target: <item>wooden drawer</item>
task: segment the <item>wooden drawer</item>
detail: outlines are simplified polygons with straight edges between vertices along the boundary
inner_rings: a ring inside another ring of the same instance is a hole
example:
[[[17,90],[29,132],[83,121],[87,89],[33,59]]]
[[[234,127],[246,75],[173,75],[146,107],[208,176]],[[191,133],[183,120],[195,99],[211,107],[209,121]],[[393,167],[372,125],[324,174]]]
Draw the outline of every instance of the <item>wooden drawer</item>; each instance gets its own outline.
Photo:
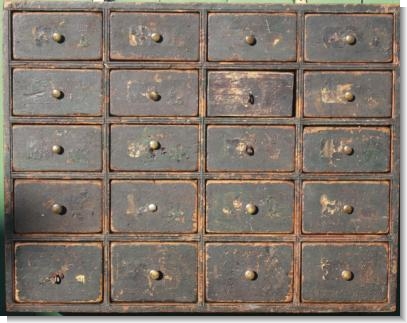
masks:
[[[137,243],[113,242],[111,245],[111,300],[117,302],[196,302],[197,298],[197,269],[198,265],[197,256],[197,246],[193,243]]]
[[[14,217],[15,231],[19,233],[94,233],[101,232],[102,228],[102,185],[101,181],[70,180],[27,180],[19,179],[14,182]]]
[[[98,303],[102,301],[102,290],[103,282],[102,269],[103,258],[102,245],[99,243],[77,243],[67,242],[59,243],[27,242],[15,244],[15,299],[17,302],[54,303]]]
[[[317,62],[391,62],[393,57],[393,16],[390,14],[377,15],[361,14],[308,14],[305,18],[305,32],[304,55],[306,61]]]
[[[245,13],[243,14],[232,13],[209,13],[208,18],[208,61],[296,61],[296,14]]]
[[[115,180],[111,182],[111,221],[112,231],[117,232],[160,233],[187,233],[196,232],[197,226],[197,185],[195,181],[167,180],[141,181],[143,180],[133,181]]]
[[[111,128],[111,170],[144,171],[194,171],[197,169],[198,153],[198,126],[186,125],[179,126],[173,125],[113,125]]]
[[[125,116],[193,116],[197,115],[198,109],[198,71],[134,70],[119,70],[110,72],[110,115]]]
[[[304,115],[307,117],[391,117],[392,111],[392,72],[354,72],[350,71],[344,72],[333,72],[306,72],[304,75],[304,90],[306,94],[304,98]]]
[[[94,125],[83,126],[71,125],[16,125],[12,127],[13,133],[13,169],[17,171],[100,171],[102,166],[101,127]]]
[[[22,13],[14,13],[12,21],[13,27],[13,58],[21,60],[94,60],[102,58],[102,14],[98,13],[80,12],[76,13],[50,12],[24,12]]]
[[[334,233],[338,234],[369,233],[373,234],[386,233],[388,229],[390,189],[387,181],[307,181],[303,183],[303,211],[302,215],[303,223],[303,232],[308,233]]]
[[[13,72],[13,114],[20,116],[100,116],[102,111],[103,98],[102,91],[102,71],[98,70],[87,70],[71,69],[67,70],[59,69],[54,70],[44,69],[15,69]]]
[[[330,243],[326,244],[316,243],[304,243],[302,247],[302,300],[308,302],[385,302],[387,299],[387,291],[388,245],[385,243]]]
[[[295,136],[295,126],[208,126],[207,131],[207,171],[258,171],[289,172],[294,170]]]
[[[306,172],[387,172],[390,170],[390,130],[386,127],[306,127],[304,130],[303,143],[303,167]]]
[[[110,14],[110,57],[114,60],[144,60],[195,61],[199,60],[200,16],[196,13],[127,13],[115,12]]]
[[[294,209],[294,183],[286,181],[233,181],[209,180],[206,185],[206,232],[245,233],[288,233],[292,232]]]
[[[249,243],[208,243],[206,246],[206,300],[210,302],[291,302],[293,289],[293,248],[291,244],[285,243],[259,243],[251,242]]]
[[[294,78],[294,73],[270,72],[222,71],[209,71],[208,76],[208,116],[236,116],[259,117],[289,117],[293,116]]]

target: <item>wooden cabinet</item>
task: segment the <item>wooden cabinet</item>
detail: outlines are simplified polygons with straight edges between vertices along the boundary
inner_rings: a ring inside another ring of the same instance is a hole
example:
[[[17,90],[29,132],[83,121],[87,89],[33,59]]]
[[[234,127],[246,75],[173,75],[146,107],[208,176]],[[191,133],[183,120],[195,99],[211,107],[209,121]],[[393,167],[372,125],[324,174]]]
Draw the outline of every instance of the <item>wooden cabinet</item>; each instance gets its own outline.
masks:
[[[36,2],[21,1],[6,4],[5,104],[6,198],[5,217],[7,310],[16,312],[45,311],[100,313],[270,313],[397,312],[400,166],[399,7],[393,6],[207,4]]]

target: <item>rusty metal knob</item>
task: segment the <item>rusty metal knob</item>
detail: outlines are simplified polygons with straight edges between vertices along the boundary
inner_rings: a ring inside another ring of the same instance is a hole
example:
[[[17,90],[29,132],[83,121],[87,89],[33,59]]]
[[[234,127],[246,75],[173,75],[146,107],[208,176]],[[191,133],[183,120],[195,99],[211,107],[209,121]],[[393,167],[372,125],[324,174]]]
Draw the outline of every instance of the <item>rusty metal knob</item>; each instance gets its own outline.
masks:
[[[257,274],[256,272],[251,270],[247,270],[244,275],[246,280],[251,281],[255,280],[257,278]]]
[[[344,96],[345,100],[347,100],[349,102],[353,101],[355,98],[354,94],[351,92],[345,92]]]
[[[344,205],[343,208],[342,207],[344,213],[348,214],[352,214],[354,209],[351,205]]]
[[[246,212],[251,215],[253,215],[257,213],[258,211],[258,209],[256,205],[252,203],[248,203],[250,204],[247,204],[245,208],[246,208]]]
[[[153,41],[158,43],[158,42],[162,41],[162,35],[158,33],[152,33],[151,36],[151,38]]]
[[[58,154],[58,155],[62,154],[64,150],[62,146],[58,145],[53,145],[52,147],[52,151],[54,154]]]
[[[348,146],[344,146],[342,149],[342,153],[346,154],[347,155],[352,155],[354,151],[352,147]]]
[[[61,215],[65,212],[65,208],[64,206],[57,203],[53,204],[51,208],[53,213],[56,214]]]
[[[342,271],[341,275],[342,279],[346,281],[350,281],[352,280],[354,276],[352,272],[348,270],[343,270],[345,271]]]
[[[256,38],[252,35],[248,35],[245,37],[245,41],[248,45],[252,46],[256,44]]]
[[[356,37],[352,35],[348,34],[349,35],[346,35],[344,39],[346,43],[350,45],[354,45],[356,42]]]
[[[57,32],[56,32],[52,34],[52,38],[55,42],[59,43],[63,42],[64,37],[63,36],[63,35]]]
[[[154,91],[149,91],[147,94],[148,98],[153,101],[158,101],[162,98],[161,97],[158,92]]]
[[[155,140],[151,140],[149,143],[149,145],[150,149],[155,150],[159,149],[160,148],[160,144],[159,142]]]
[[[154,280],[160,280],[162,276],[162,273],[159,271],[155,270],[151,270],[149,273],[149,277]]]

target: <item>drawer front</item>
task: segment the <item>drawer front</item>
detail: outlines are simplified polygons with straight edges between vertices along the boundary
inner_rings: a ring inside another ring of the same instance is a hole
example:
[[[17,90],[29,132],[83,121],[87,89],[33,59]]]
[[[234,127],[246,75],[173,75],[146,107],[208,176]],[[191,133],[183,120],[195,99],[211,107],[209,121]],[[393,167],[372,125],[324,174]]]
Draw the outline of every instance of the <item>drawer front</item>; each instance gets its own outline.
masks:
[[[14,59],[36,60],[48,60],[52,59],[59,60],[93,60],[102,58],[102,13],[63,13],[59,12],[51,13],[43,13],[17,13],[13,14],[13,55]]]
[[[111,182],[111,223],[113,232],[163,233],[186,233],[196,232],[197,226],[197,186],[195,181],[123,181],[115,180]]]
[[[288,233],[292,232],[294,207],[294,184],[290,182],[254,181],[246,181],[242,182],[232,181],[218,181],[212,180],[207,182],[206,189],[207,204],[206,205],[206,226],[207,232],[247,233],[266,233],[270,232],[275,233]]]
[[[58,70],[36,69],[15,69],[13,73],[13,114],[24,116],[100,116],[103,102],[102,89],[102,72],[98,70]]]
[[[196,302],[197,298],[197,266],[198,266],[196,245],[192,243],[127,243],[113,242],[111,246],[111,299],[115,302]]]
[[[264,116],[273,117],[291,117],[293,114],[294,73],[265,72],[244,72],[246,71],[217,72],[213,71],[208,73],[208,116],[237,116],[260,117]]]
[[[387,279],[388,257],[388,247],[386,243],[344,244],[319,244],[305,243],[302,248],[302,300],[309,302],[385,302],[387,298]]]
[[[111,169],[116,170],[139,171],[195,171],[197,167],[198,141],[198,126],[172,125],[113,125],[111,128]]]
[[[310,14],[305,16],[305,60],[319,62],[391,62],[393,51],[393,16],[390,14],[377,15],[361,14],[321,14]]]
[[[195,61],[199,60],[200,15],[196,13],[112,13],[110,16],[110,57],[115,60],[158,60],[181,61]]]
[[[15,125],[13,129],[13,169],[17,171],[100,171],[102,166],[101,157],[102,157],[101,140],[101,126],[47,126]]]
[[[102,245],[98,243],[77,243],[65,242],[63,243],[16,243],[15,248],[15,301],[20,302],[75,303],[98,303],[102,301],[102,285],[103,280],[102,271],[103,254]]]
[[[389,202],[390,196],[389,187],[389,183],[385,181],[369,182],[333,182],[315,182],[311,181],[303,183],[303,232],[308,233],[336,233],[340,234],[363,233],[386,233],[388,229],[389,213]]]
[[[272,171],[277,172],[290,171],[294,171],[295,135],[295,127],[291,126],[208,126],[207,133],[207,169],[210,171]]]
[[[15,231],[19,233],[94,233],[101,232],[102,228],[102,183],[98,181],[70,180],[16,180],[14,184],[14,211]]]
[[[293,290],[293,249],[291,244],[277,243],[208,243],[206,246],[206,299],[210,302],[291,302]]]
[[[305,172],[386,172],[390,170],[390,132],[389,128],[383,127],[366,127],[362,128],[358,127],[306,127],[304,130],[303,164]]]
[[[196,116],[198,111],[198,71],[176,71],[152,70],[148,71],[144,70],[128,70],[126,71],[112,71],[110,75],[110,114],[120,116]]]
[[[392,72],[349,72],[306,72],[304,75],[304,90],[307,95],[304,98],[304,115],[307,117],[391,117],[392,107]]]
[[[208,17],[208,60],[213,61],[296,61],[296,14],[245,14],[227,13],[223,14],[217,13],[210,13]]]

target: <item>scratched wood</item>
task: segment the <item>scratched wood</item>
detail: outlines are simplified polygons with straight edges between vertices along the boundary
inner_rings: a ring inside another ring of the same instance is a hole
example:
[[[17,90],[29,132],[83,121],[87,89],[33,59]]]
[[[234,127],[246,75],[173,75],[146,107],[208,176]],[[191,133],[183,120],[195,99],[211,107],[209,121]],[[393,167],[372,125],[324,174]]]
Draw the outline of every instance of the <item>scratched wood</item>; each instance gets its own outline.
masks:
[[[15,13],[13,16],[13,58],[24,60],[47,60],[51,59],[60,60],[93,60],[102,58],[102,15],[99,13],[31,13]],[[52,37],[54,33],[60,33],[63,38],[58,42],[54,41]]]

